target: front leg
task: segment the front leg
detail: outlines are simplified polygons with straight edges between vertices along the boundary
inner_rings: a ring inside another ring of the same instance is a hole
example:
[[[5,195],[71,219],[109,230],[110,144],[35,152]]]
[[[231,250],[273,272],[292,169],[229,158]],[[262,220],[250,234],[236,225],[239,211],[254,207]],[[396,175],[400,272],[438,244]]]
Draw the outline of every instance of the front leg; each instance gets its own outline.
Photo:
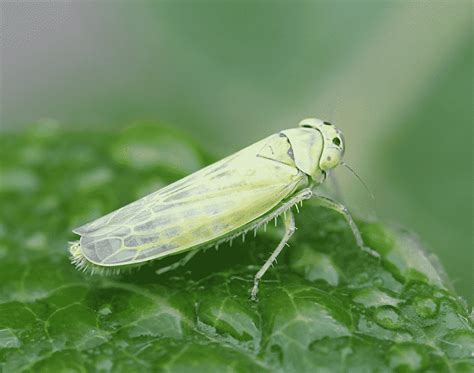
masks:
[[[348,210],[344,205],[325,196],[313,195],[317,203],[322,206],[328,208],[337,212],[343,215],[352,231],[355,238],[357,244],[359,248],[373,256],[373,257],[380,258],[380,254],[364,245],[364,243],[359,230]]]

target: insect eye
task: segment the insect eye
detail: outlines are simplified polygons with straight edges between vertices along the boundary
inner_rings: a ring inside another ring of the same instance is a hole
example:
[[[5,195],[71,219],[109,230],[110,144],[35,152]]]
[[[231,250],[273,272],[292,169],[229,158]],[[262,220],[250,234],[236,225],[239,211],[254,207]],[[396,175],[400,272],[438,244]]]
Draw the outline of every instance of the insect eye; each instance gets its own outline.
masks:
[[[332,142],[337,146],[339,146],[341,143],[341,141],[338,137],[334,137],[336,138],[333,138]]]
[[[332,123],[325,121],[324,120],[323,124],[330,126],[332,125]]]
[[[302,124],[301,127],[306,128],[313,128],[311,125],[307,124]]]

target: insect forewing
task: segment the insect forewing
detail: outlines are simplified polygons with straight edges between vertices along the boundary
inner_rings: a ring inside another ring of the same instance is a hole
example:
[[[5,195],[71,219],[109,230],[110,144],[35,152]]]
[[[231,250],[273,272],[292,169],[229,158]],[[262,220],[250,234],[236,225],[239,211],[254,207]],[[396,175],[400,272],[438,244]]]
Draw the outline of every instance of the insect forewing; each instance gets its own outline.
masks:
[[[290,144],[283,135],[273,135],[162,189],[75,230],[81,237],[80,244],[83,255],[91,262],[103,266],[114,266],[141,262],[180,252],[213,241],[234,231],[263,215],[295,191],[307,177],[295,167]]]

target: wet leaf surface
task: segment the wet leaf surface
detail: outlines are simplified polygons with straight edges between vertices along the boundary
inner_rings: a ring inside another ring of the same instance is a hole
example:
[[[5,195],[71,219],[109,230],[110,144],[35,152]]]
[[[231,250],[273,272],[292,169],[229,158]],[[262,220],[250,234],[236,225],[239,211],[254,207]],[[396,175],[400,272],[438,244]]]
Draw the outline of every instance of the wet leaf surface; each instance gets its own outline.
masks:
[[[151,125],[137,125],[119,133],[83,132],[65,132],[52,123],[42,123],[23,133],[2,135],[0,151],[2,161],[0,179],[1,218],[0,233],[0,367],[6,372],[31,371],[114,371],[232,372],[427,371],[473,371],[474,335],[468,307],[453,291],[438,262],[410,232],[378,222],[359,222],[368,245],[383,256],[380,261],[359,250],[344,220],[333,213],[306,203],[297,218],[298,230],[274,267],[267,274],[261,284],[258,304],[248,300],[253,276],[278,242],[281,227],[259,232],[255,238],[199,253],[188,265],[166,275],[157,276],[154,270],[176,259],[154,262],[117,276],[103,277],[78,272],[69,262],[66,242],[76,239],[70,230],[206,165],[211,160],[190,141],[172,131]]]

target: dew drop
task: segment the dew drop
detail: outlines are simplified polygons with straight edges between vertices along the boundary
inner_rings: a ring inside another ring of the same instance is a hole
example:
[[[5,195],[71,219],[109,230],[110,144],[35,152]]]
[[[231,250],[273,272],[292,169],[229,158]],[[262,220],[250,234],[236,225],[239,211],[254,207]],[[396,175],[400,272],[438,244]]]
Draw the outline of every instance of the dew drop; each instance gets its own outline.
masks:
[[[373,279],[373,285],[377,287],[380,287],[384,285],[384,281],[380,276],[379,278],[378,276]]]
[[[374,316],[376,323],[381,326],[388,329],[396,329],[400,328],[401,324],[401,319],[398,311],[394,307],[384,306],[386,307],[381,307],[376,310]]]
[[[334,263],[331,258],[327,255],[316,252],[309,247],[303,247],[301,249],[297,249],[291,253],[290,260],[290,265],[292,270],[301,275],[307,280],[312,282],[318,280],[326,281],[330,286],[337,286],[339,283],[339,276],[340,270]]]
[[[98,310],[98,314],[100,314],[102,316],[106,316],[112,313],[112,311],[110,305],[107,305],[109,304],[103,306]]]
[[[359,303],[363,305],[367,308],[373,307],[390,306],[395,306],[399,304],[401,300],[393,297],[388,294],[377,289],[369,288],[366,288],[359,290],[354,294],[353,301]]]
[[[359,274],[358,274],[355,280],[356,280],[357,283],[364,283],[368,281],[369,280],[369,276],[368,273],[364,272],[363,272]]]
[[[393,337],[394,341],[399,342],[408,342],[413,340],[413,335],[410,333],[406,331],[397,331],[396,335]]]
[[[420,299],[416,299],[414,304],[415,310],[418,316],[425,318],[431,318],[435,316],[438,312],[439,308],[439,304],[437,303],[433,300],[429,298],[418,298]]]

